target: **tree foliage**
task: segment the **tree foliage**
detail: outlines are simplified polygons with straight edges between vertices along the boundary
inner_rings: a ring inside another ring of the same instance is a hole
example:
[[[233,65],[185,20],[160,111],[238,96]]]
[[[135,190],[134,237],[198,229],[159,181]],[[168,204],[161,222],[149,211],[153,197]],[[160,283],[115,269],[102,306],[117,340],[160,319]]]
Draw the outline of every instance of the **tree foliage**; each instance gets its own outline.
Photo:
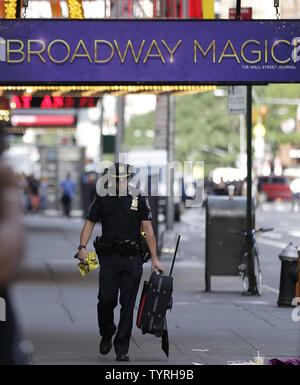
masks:
[[[180,161],[189,160],[197,160],[204,161],[206,175],[212,168],[231,166],[235,167],[236,157],[240,150],[240,124],[239,117],[234,115],[228,115],[227,97],[216,97],[212,91],[207,93],[176,96],[175,146],[175,159]],[[290,134],[284,134],[281,129],[281,122],[291,118],[296,118],[297,105],[286,105],[270,104],[262,102],[261,105],[266,105],[268,109],[267,113],[263,118],[263,123],[266,128],[266,144],[273,148],[279,143],[292,143],[300,144],[300,134],[295,132]],[[140,146],[145,147],[153,147],[154,139],[146,136],[147,131],[154,131],[155,117],[154,111],[147,114],[134,116],[127,125],[124,141],[124,147],[129,148]],[[300,99],[300,86],[295,84],[274,84],[267,86],[255,86],[254,90],[260,99],[265,98],[279,98]],[[259,107],[253,98],[253,125],[257,124]],[[140,137],[135,136],[138,129],[141,133]]]
[[[130,120],[126,128],[123,142],[123,146],[128,149],[136,147],[148,147],[152,148],[154,145],[154,136],[152,137],[147,136],[147,131],[151,131],[154,135],[155,117],[155,112],[153,111],[148,112],[150,113],[138,115],[134,115]]]
[[[181,161],[188,160],[199,160],[205,162],[205,170],[207,173],[210,169],[221,166],[235,166],[236,155],[239,151],[239,145],[240,141],[239,132],[239,118],[236,116],[230,116],[227,112],[227,98],[214,96],[212,91],[207,93],[181,96],[176,98],[176,158]]]
[[[281,104],[275,104],[267,103],[263,98],[272,99],[289,99],[291,100],[300,99],[300,87],[296,84],[274,84],[267,86],[256,86],[254,88],[262,105],[266,106],[268,110],[266,115],[262,121],[266,128],[266,135],[265,139],[267,144],[277,145],[281,143],[291,143],[300,144],[300,135],[296,132],[289,134],[285,134],[281,129],[281,123],[291,118],[296,119],[297,113],[297,105]],[[254,112],[254,125],[257,120],[257,112],[258,108],[255,102],[253,106]]]
[[[227,115],[227,98],[216,98],[212,92],[203,94],[198,94],[179,96],[176,97],[175,145],[175,155],[176,159],[182,162],[185,160],[197,160],[204,161],[206,171],[218,166],[231,165],[235,164],[236,155],[239,151],[239,118]],[[154,111],[147,114],[133,116],[126,129],[126,133],[124,139],[124,148],[132,148],[138,146],[146,147],[153,146],[154,140],[146,136],[146,130],[154,130]],[[224,156],[217,155],[218,150],[222,150]],[[137,130],[142,134],[138,137],[134,136]]]

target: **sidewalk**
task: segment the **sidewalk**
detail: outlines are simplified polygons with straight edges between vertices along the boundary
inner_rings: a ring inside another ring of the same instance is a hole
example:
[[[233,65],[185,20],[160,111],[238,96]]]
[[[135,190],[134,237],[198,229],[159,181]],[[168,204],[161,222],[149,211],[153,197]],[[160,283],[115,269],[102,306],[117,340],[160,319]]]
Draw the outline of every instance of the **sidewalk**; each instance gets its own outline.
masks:
[[[170,344],[170,356],[168,360],[161,349],[161,340],[151,335],[143,335],[134,325],[130,350],[130,364],[162,365],[205,364],[225,364],[230,360],[252,359],[258,349],[267,359],[274,358],[300,357],[300,322],[292,321],[291,314],[292,308],[277,308],[277,294],[265,291],[261,297],[245,297],[241,295],[241,283],[239,278],[216,278],[212,280],[212,293],[204,293],[204,245],[199,251],[199,259],[186,260],[182,246],[179,257],[174,269],[174,307],[167,315]],[[98,275],[95,271],[83,278],[77,268],[77,263],[73,258],[81,229],[83,223],[81,219],[47,218],[40,216],[28,216],[23,219],[27,229],[27,253],[20,276],[12,291],[15,305],[25,338],[30,340],[34,346],[33,364],[117,364],[113,350],[106,356],[100,356],[98,352],[99,344],[96,309],[98,286]],[[150,263],[145,266],[140,288],[144,279],[148,279],[150,272]],[[170,260],[163,261],[167,272],[170,267]],[[118,311],[116,311],[116,323],[118,320]]]

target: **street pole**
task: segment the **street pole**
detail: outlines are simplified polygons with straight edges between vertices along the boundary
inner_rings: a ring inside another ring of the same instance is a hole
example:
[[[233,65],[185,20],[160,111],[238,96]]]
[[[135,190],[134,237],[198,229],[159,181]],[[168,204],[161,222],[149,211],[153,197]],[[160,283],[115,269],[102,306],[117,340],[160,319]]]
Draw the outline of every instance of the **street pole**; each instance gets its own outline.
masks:
[[[122,150],[122,146],[123,136],[125,128],[125,121],[124,117],[125,109],[125,97],[123,96],[118,96],[117,99],[117,114],[118,118],[117,127],[117,131],[115,141],[115,161],[118,162],[119,160],[119,154],[120,154]]]
[[[246,213],[247,231],[248,237],[247,235],[248,267],[248,274],[249,284],[248,295],[256,295],[255,284],[254,261],[254,257],[252,247],[252,242],[250,234],[253,228],[252,213],[252,86],[247,84],[247,118],[246,116],[247,124],[247,206]],[[236,0],[236,19],[241,21],[241,0]]]
[[[175,157],[175,108],[176,104],[175,101],[175,97],[173,94],[169,94],[168,99],[168,104],[167,127],[167,153],[168,169],[167,192],[167,202],[166,225],[166,230],[174,230],[174,172],[175,172],[174,168],[169,166],[174,163]],[[187,1],[184,1],[183,14],[183,18],[188,18],[188,5]]]
[[[239,20],[241,19],[241,0],[237,0],[236,3],[236,19]]]
[[[122,150],[123,135],[125,130],[125,121],[124,117],[125,109],[125,96],[117,96],[117,102],[116,100],[118,121],[117,122],[117,132],[115,138],[115,162],[121,162],[124,160],[120,158],[120,154]],[[127,18],[127,12],[125,12],[125,6],[127,5],[127,1],[122,2],[117,1],[111,4],[113,5],[112,13],[115,12],[114,14],[117,19]]]
[[[98,104],[98,108],[100,108],[100,136],[99,153],[99,158],[100,164],[103,160],[103,128],[104,114],[104,110],[103,97],[99,98],[100,106]]]
[[[249,286],[248,295],[255,295],[256,293],[255,283],[254,262],[254,257],[252,247],[252,242],[250,234],[253,228],[252,213],[252,86],[247,84],[247,231],[248,235],[247,240],[248,262]]]
[[[175,111],[175,96],[171,93],[168,98],[168,116],[167,139],[167,157],[168,163],[167,198],[167,207],[166,226],[166,230],[173,230],[174,226],[174,169],[169,166],[174,162],[175,156]]]
[[[247,89],[247,229],[249,232],[252,228],[252,171],[252,86],[248,84]]]
[[[17,0],[16,9],[16,17],[17,19],[21,19],[21,15],[22,7],[23,0]]]

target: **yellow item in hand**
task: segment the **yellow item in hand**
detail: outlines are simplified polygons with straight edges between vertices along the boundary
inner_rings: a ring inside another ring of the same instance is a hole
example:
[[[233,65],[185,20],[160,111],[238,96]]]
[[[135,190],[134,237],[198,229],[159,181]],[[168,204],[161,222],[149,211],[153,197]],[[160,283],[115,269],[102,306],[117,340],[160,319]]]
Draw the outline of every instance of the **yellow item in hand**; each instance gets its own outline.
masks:
[[[86,260],[87,264],[85,264],[81,262],[78,265],[79,270],[82,275],[83,276],[84,276],[89,272],[93,270],[98,268],[99,264],[97,259],[96,256],[95,252],[90,252],[87,257]]]

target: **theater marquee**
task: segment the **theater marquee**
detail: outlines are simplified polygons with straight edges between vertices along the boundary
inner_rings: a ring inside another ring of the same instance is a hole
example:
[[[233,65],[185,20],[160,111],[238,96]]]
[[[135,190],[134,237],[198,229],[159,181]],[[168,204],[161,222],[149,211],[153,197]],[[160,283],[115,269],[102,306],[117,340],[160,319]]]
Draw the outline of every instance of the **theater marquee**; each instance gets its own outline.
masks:
[[[201,21],[197,20],[177,21],[124,21],[116,20],[102,21],[80,20],[0,20],[0,84],[54,83],[65,84],[107,84],[111,83],[130,84],[163,84],[245,83],[300,82],[300,21]]]

